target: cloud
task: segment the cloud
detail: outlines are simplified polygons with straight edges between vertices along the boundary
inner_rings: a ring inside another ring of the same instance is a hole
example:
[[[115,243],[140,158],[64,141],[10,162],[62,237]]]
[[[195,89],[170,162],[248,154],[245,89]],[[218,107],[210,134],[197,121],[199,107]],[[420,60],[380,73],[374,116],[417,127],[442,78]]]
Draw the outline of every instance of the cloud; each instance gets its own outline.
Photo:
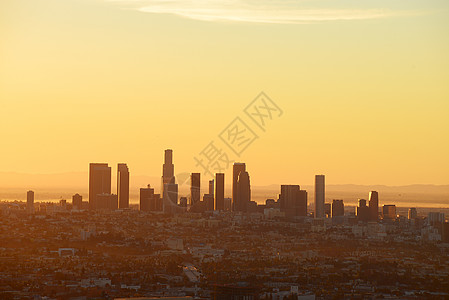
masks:
[[[227,0],[223,1],[203,0],[192,0],[188,1],[182,0],[109,0],[111,1],[129,5],[134,8],[142,12],[161,14],[171,14],[197,20],[210,21],[248,22],[259,23],[298,24],[345,20],[358,20],[383,18],[395,15],[395,13],[385,9],[350,9],[340,8],[336,9],[320,8],[306,8],[303,1],[243,0]],[[320,1],[307,1],[313,4]]]

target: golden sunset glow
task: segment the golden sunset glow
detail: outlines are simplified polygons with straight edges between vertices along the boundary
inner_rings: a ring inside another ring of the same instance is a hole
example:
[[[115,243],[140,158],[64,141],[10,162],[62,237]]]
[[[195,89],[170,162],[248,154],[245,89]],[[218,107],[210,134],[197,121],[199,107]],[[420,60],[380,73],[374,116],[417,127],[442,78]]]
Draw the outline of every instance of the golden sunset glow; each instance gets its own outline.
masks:
[[[155,1],[46,0],[41,1],[8,0],[0,2],[0,108],[1,172],[42,173],[87,172],[88,162],[127,162],[132,175],[160,176],[163,149],[174,149],[175,172],[201,172],[193,158],[237,116],[244,116],[243,109],[263,90],[283,111],[283,115],[270,123],[265,133],[252,124],[259,137],[236,161],[245,161],[250,170],[252,184],[293,183],[312,184],[314,174],[326,173],[328,183],[383,184],[449,184],[449,75],[448,5],[446,1],[403,1],[368,1],[358,7],[353,2],[317,1],[300,3],[295,7],[281,7],[279,15],[273,16],[270,9],[254,10],[250,4],[239,1],[237,9],[230,4],[214,5],[207,1],[196,2],[175,1],[155,7]]]

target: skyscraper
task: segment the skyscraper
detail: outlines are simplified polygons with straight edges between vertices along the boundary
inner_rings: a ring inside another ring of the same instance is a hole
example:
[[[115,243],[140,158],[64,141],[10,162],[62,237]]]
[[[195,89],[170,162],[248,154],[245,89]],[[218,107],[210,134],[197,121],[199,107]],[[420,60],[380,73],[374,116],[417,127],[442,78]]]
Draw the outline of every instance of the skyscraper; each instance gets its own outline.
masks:
[[[31,190],[27,192],[27,212],[31,214],[35,213],[34,212],[34,191],[31,191]]]
[[[369,194],[369,201],[370,217],[370,221],[378,221],[379,210],[378,205],[379,205],[378,196],[378,192],[376,191],[371,191]]]
[[[120,209],[127,208],[129,208],[129,171],[127,165],[123,163],[119,163],[118,165],[117,176],[117,188],[118,204]]]
[[[171,213],[175,211],[177,206],[178,200],[178,186],[175,182],[174,170],[173,157],[173,151],[170,149],[165,150],[163,169],[162,181],[161,185],[161,189],[163,204],[163,211],[166,213]]]
[[[209,195],[215,196],[214,195],[214,179],[211,179],[209,182]]]
[[[147,188],[140,188],[140,208],[138,208],[142,211],[162,211],[162,200],[160,196],[160,194],[154,194],[154,189],[149,185],[148,184]]]
[[[238,201],[238,191],[237,187],[238,179],[240,172],[242,172],[246,171],[246,167],[245,163],[234,163],[233,168],[233,173],[232,192],[232,210],[236,210],[235,206]]]
[[[300,190],[300,185],[281,185],[281,192],[279,196],[279,200],[280,210],[284,212],[287,217],[302,216],[307,216],[307,192],[304,190]]]
[[[344,215],[344,204],[343,200],[336,200],[334,199],[332,203],[332,218],[337,217],[345,216]]]
[[[173,155],[173,151],[170,149],[166,149],[165,151],[163,169],[161,188],[162,197],[164,197],[164,185],[170,183],[174,183],[174,172]]]
[[[77,193],[78,194],[73,195],[72,198],[72,203],[73,207],[79,210],[82,209],[82,196]]]
[[[325,194],[325,176],[323,175],[316,175],[315,178],[315,218],[324,218],[325,216],[324,212]]]
[[[199,197],[201,196],[200,189],[200,173],[192,173],[191,176],[191,185],[190,190],[191,194],[190,201],[190,205],[194,205],[195,203],[199,202],[201,198]]]
[[[357,217],[359,221],[364,222],[368,222],[370,219],[370,210],[366,203],[367,201],[364,199],[359,199],[358,202],[359,204],[357,208]]]
[[[396,206],[394,205],[384,205],[382,211],[382,215],[384,220],[395,220],[396,218]]]
[[[223,173],[216,173],[215,176],[215,194],[214,192],[215,198],[215,210],[224,210],[224,184],[225,186],[224,178],[225,174]]]
[[[243,171],[239,173],[237,184],[237,200],[234,204],[234,208],[237,212],[238,211],[246,212],[249,204],[251,200],[251,195],[250,180],[249,173],[245,171]]]
[[[96,203],[97,195],[104,194],[111,194],[111,169],[107,163],[91,163],[89,171],[89,209],[96,209]]]

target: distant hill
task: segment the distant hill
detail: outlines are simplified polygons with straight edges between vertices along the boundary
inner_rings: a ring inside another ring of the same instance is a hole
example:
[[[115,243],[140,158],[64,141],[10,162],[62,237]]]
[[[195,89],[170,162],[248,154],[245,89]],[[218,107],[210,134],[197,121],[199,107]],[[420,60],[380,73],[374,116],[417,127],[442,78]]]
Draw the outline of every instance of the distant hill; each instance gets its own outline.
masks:
[[[380,204],[386,204],[426,206],[449,207],[449,185],[440,185],[418,184],[399,186],[342,184],[340,185],[326,185],[326,202],[332,202],[332,199],[343,199],[347,205],[356,205],[358,198],[368,199],[368,192],[374,190],[379,192]],[[0,200],[24,200],[26,196],[26,190],[35,190],[37,200],[56,200],[61,198],[70,199],[73,194],[80,193],[87,199],[88,193],[88,172],[72,172],[53,174],[28,174],[8,172],[0,172]],[[139,188],[151,184],[159,193],[161,178],[156,176],[136,175],[131,174],[130,181],[130,197],[132,202],[138,202]],[[280,191],[280,183],[266,186],[252,185],[252,198],[262,204],[268,198],[277,198]],[[179,189],[180,196],[188,196],[190,191],[188,176],[184,174],[178,178],[180,182]],[[314,187],[310,185],[301,185],[301,188],[307,190],[309,203],[314,202]],[[231,185],[226,185],[226,197],[231,197]],[[208,184],[205,180],[202,184],[202,192],[206,193]],[[112,174],[112,189],[115,190],[116,182],[115,174]]]

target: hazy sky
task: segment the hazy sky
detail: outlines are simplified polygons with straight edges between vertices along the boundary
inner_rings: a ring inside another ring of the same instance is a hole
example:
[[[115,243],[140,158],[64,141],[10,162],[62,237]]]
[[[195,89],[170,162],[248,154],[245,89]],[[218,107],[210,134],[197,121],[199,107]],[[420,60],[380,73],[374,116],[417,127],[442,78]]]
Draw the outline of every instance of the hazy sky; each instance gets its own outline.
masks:
[[[116,162],[127,162],[133,174],[160,176],[163,150],[171,147],[174,151],[175,173],[201,171],[193,159],[212,140],[229,153],[232,159],[246,162],[253,184],[287,183],[312,184],[314,174],[326,174],[328,183],[382,184],[395,185],[420,183],[449,184],[449,4],[448,0],[406,1],[323,1],[319,0],[281,1],[264,0],[190,1],[123,0],[115,1],[87,0],[1,0],[0,5],[0,172],[48,173],[87,171],[89,162],[109,162],[116,169]],[[216,136],[238,115],[260,136],[240,157],[234,156]],[[269,123],[265,133],[245,118],[243,110],[261,91],[265,91],[283,111],[283,115]],[[232,172],[228,169],[227,183]]]

